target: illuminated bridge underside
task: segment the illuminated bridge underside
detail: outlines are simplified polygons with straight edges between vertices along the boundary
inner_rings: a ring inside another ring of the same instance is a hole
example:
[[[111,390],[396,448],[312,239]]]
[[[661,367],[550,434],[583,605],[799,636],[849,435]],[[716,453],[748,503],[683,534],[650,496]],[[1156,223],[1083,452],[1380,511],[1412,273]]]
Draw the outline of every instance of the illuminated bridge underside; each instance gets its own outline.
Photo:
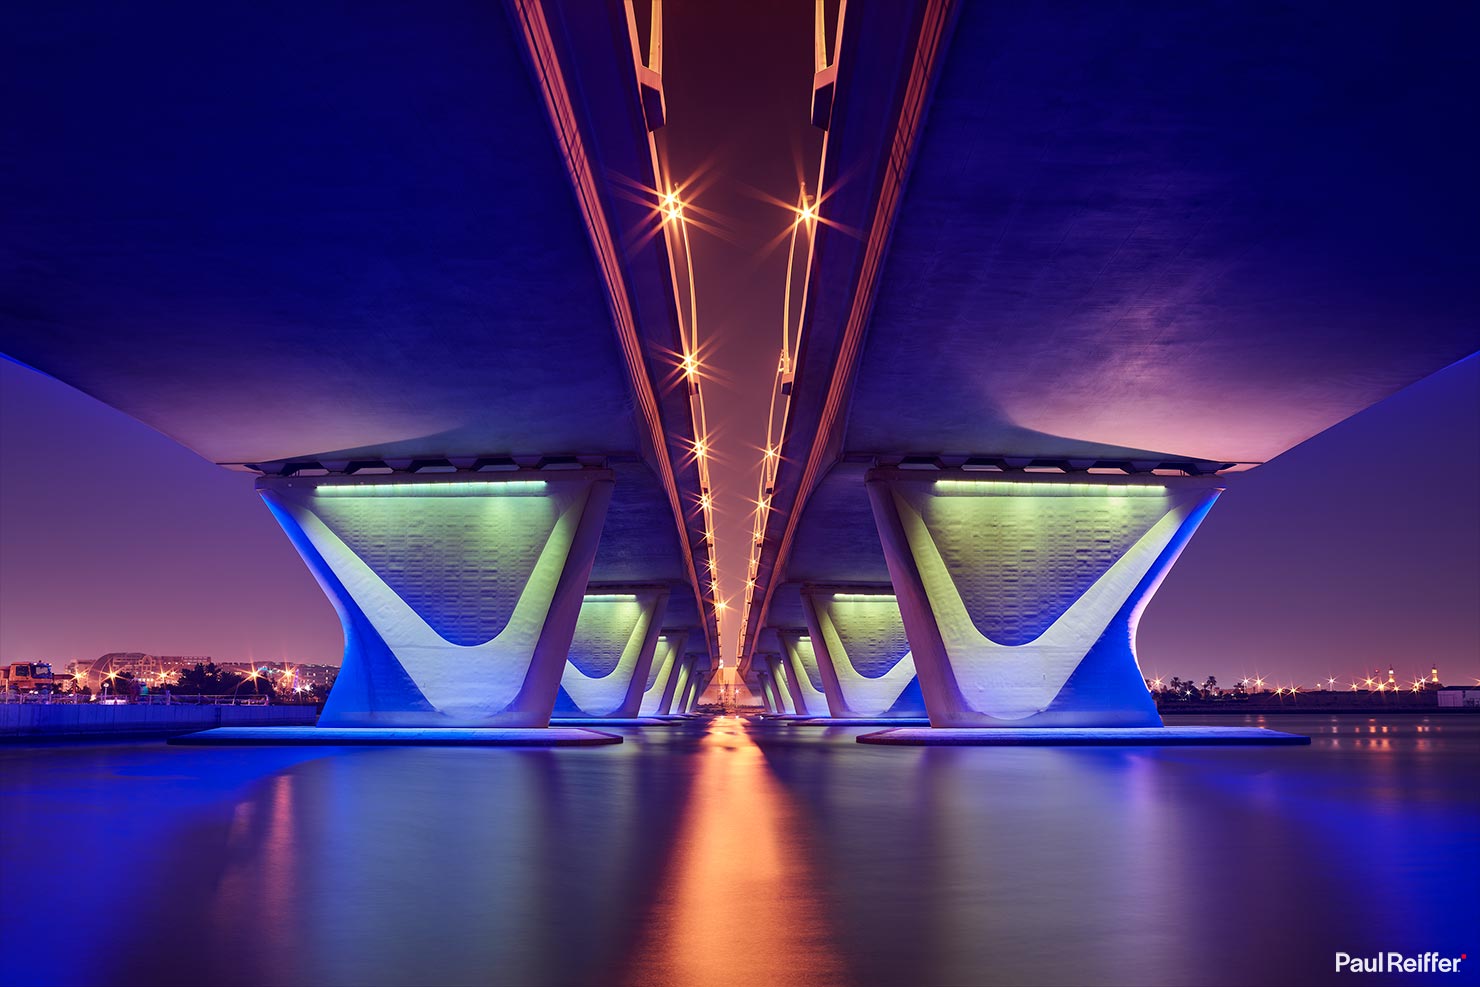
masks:
[[[788,684],[788,679],[782,659],[772,656],[767,659],[768,674],[777,713],[796,714],[807,712],[798,703]]]
[[[342,670],[319,723],[328,726],[546,727],[556,699],[612,489],[609,472],[565,473],[559,480],[441,481],[410,484],[380,477],[361,481],[261,478],[258,489],[337,610],[347,639]]]
[[[885,472],[874,475],[867,484],[933,726],[1159,726],[1161,722],[1137,664],[1134,633],[1142,610],[1221,490],[1214,480],[1170,477],[1092,485],[1055,478],[1020,482],[920,479]]]
[[[678,665],[674,678],[674,683],[671,712],[675,714],[682,714],[687,701],[694,669],[693,657],[686,655],[678,661]]]
[[[582,604],[555,707],[557,714],[602,717],[631,717],[637,715],[649,678],[668,597],[667,588],[591,587]]]
[[[784,699],[781,690],[782,681],[778,675],[774,658],[758,659],[760,666],[756,673],[760,684],[761,696],[767,712],[777,715],[791,714],[796,712],[796,708],[787,704]]]
[[[659,636],[638,715],[645,716],[668,714],[672,709],[678,678],[678,669],[682,662],[682,654],[687,638],[687,631],[665,631]]]
[[[712,675],[709,666],[709,658],[705,655],[689,655],[686,662],[688,670],[681,696],[675,712],[684,714],[693,712]]]
[[[455,5],[424,16],[403,5],[295,5],[275,10],[236,0],[119,15],[111,4],[81,2],[16,10],[5,58],[22,88],[0,108],[7,133],[38,136],[15,149],[0,194],[0,283],[9,308],[3,329],[3,352],[119,408],[219,464],[638,450],[633,404],[607,294],[525,38],[525,23],[547,23],[565,53],[581,40],[568,34],[556,3],[525,16],[500,3]],[[637,94],[622,15],[594,19],[581,12],[587,34],[605,41],[608,57],[552,67],[568,86],[601,85],[592,111]],[[647,134],[640,117],[630,128],[621,116],[586,131],[604,138],[585,149],[617,173],[652,183]],[[625,257],[636,283],[667,278],[660,237],[651,254]],[[66,62],[110,69],[106,88],[90,84],[86,74],[47,71]],[[580,381],[581,401],[569,400],[568,381]]]
[[[1114,458],[1136,453],[1233,463],[1263,462],[1480,347],[1479,202],[1469,193],[1474,162],[1463,94],[1480,89],[1471,40],[1480,26],[1476,13],[1419,4],[1380,17],[1340,16],[1310,5],[1271,7],[1216,0],[1171,9],[1155,5],[956,3],[884,259],[854,386],[844,449],[848,452]],[[887,105],[874,65],[859,63],[838,84],[838,98]],[[844,27],[861,44],[898,45],[897,35],[872,38],[886,12],[849,8]],[[818,249],[828,249],[846,234],[824,229]],[[830,154],[849,138],[829,133]]]
[[[785,677],[799,713],[818,717],[832,715],[825,689],[825,682],[810,636],[799,632],[782,632],[779,636],[784,656],[783,661]]]
[[[1136,615],[1213,497],[1180,476],[1157,476],[1169,493],[1114,522],[1088,499],[973,497],[967,506],[891,478],[864,488],[869,469],[911,466],[928,476],[988,476],[1034,482],[1048,470],[1096,483],[1160,468],[1186,473],[1252,468],[1480,348],[1480,223],[1465,99],[1480,86],[1475,9],[1408,6],[1381,17],[1339,16],[1307,5],[1257,6],[1226,0],[1183,6],[906,1],[846,7],[836,51],[815,235],[783,446],[756,561],[755,593],[741,650],[747,659],[773,652],[772,635],[806,623],[805,586],[892,583],[933,724],[1155,723],[1132,651]]]
[[[825,689],[829,709],[833,717],[922,716],[925,710],[898,605],[892,594],[873,594],[815,589],[803,592],[803,602],[808,621],[809,638],[798,642],[794,652],[811,649]]]
[[[18,88],[0,103],[0,132],[12,135],[0,195],[0,352],[100,399],[216,463],[278,475],[302,470],[425,476],[427,471],[534,468],[547,461],[612,469],[617,487],[592,578],[614,582],[683,582],[679,596],[696,598],[695,549],[704,533],[689,395],[675,369],[684,344],[675,297],[673,259],[656,210],[661,179],[640,81],[658,78],[638,65],[624,5],[525,0],[428,8],[402,4],[265,6],[240,0],[130,11],[96,0],[16,9],[0,36],[0,57]],[[678,626],[693,628],[695,648],[712,645],[714,618],[688,599]]]

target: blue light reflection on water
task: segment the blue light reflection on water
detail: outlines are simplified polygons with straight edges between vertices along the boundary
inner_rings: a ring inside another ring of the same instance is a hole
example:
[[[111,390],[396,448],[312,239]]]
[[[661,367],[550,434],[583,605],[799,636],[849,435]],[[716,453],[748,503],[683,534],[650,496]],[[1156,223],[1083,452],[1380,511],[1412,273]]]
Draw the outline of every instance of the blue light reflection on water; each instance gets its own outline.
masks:
[[[850,983],[989,982],[1283,983],[1331,981],[1334,950],[1469,951],[1480,945],[1475,876],[1480,865],[1480,719],[1282,717],[1271,726],[1315,735],[1311,749],[907,749],[857,746],[854,731],[771,725],[738,731],[768,783],[746,786],[746,773],[713,774],[714,759],[743,755],[740,742],[705,740],[705,724],[635,730],[621,747],[581,750],[170,748],[158,743],[0,748],[0,922],[36,931],[57,948],[6,951],[0,965],[4,983],[609,983],[631,969],[662,975],[633,952],[652,948],[652,928],[670,928],[671,889],[684,884],[674,846],[724,814],[694,811],[694,798],[715,799],[715,778],[740,787],[737,820],[785,819],[786,852],[771,881],[792,896],[787,921],[808,927],[812,952],[795,955],[794,983],[818,983],[819,970]],[[713,970],[713,982],[736,982],[776,930],[745,918],[767,900],[738,900],[723,886],[684,895],[730,929],[683,969]],[[732,852],[747,854],[747,833],[736,831]],[[807,881],[804,912],[795,905],[796,882]]]

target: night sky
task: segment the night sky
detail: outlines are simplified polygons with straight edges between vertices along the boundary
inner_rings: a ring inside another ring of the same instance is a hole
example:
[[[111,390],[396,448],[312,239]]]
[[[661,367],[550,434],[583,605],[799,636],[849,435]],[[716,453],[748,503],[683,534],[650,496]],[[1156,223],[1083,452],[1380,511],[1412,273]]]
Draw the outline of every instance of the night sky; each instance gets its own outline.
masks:
[[[1341,679],[1393,663],[1409,679],[1437,661],[1448,683],[1480,680],[1480,360],[1472,357],[1328,431],[1251,474],[1236,476],[1141,622],[1140,657],[1146,673],[1232,681],[1255,672],[1280,683]],[[115,649],[217,657],[338,662],[342,642],[337,617],[252,489],[252,476],[217,468],[135,421],[45,377],[0,360],[0,660],[92,658]],[[772,379],[780,348],[784,240],[800,181],[817,171],[822,135],[807,124],[812,66],[811,4],[791,2],[665,5],[665,83],[669,119],[660,144],[694,221],[701,338],[705,338],[721,589],[733,605],[722,628],[724,657],[733,661],[756,481]]]

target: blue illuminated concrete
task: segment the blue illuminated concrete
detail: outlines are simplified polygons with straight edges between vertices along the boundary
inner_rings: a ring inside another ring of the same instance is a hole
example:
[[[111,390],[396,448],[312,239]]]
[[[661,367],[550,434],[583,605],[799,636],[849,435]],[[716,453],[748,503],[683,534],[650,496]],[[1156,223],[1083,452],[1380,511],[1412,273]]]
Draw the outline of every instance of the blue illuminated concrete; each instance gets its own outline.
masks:
[[[654,186],[648,135],[639,115],[611,113],[613,106],[638,108],[623,11],[565,15],[552,5],[470,5],[438,11],[297,5],[275,11],[233,0],[118,18],[113,4],[86,2],[12,10],[0,47],[17,85],[0,107],[11,151],[0,196],[3,269],[14,270],[21,244],[35,264],[25,282],[7,282],[6,298],[17,305],[0,328],[0,350],[159,429],[215,463],[261,462],[300,456],[346,459],[637,448],[632,393],[592,241],[542,90],[541,71],[568,88],[581,137],[600,141],[580,150],[635,182]],[[549,18],[564,43],[597,46],[610,54],[559,64],[535,60],[523,21]],[[622,252],[618,274],[631,286],[668,283],[655,246]],[[638,204],[613,195],[610,224],[624,229]],[[77,69],[47,82],[45,68],[62,57]],[[132,220],[147,201],[150,222]]]
[[[760,697],[767,713],[773,715],[780,715],[795,714],[782,706],[770,668],[769,660],[756,659],[756,663],[762,666],[756,673],[760,689]]]
[[[927,727],[931,724],[927,717],[846,717],[842,718],[824,717],[808,717],[798,716],[785,718],[790,722],[800,725],[834,727],[880,726],[899,727]]]
[[[603,717],[557,716],[550,719],[550,727],[592,727],[645,726],[664,725],[672,721],[656,716],[622,717]]]
[[[665,698],[660,714],[682,714],[692,672],[692,657],[686,655],[678,658],[676,663],[677,667],[671,678],[671,698]]]
[[[836,110],[855,125],[830,132],[826,176],[908,175],[888,237],[851,398],[843,451],[974,453],[1030,457],[1117,458],[1126,449],[1225,461],[1262,462],[1480,347],[1475,264],[1480,202],[1466,193],[1476,168],[1464,99],[1480,87],[1472,5],[1426,4],[1358,8],[1211,0],[1187,5],[1006,2],[953,4],[947,41],[936,48],[918,144],[907,151],[874,136],[855,117],[871,113],[883,129],[916,108],[902,95],[916,51],[906,2],[847,9],[853,60],[839,59]],[[834,196],[817,237],[817,254],[842,253],[870,223]],[[907,153],[908,168],[880,167],[880,160]],[[826,334],[826,323],[813,319],[807,333]]]
[[[935,727],[1161,727],[1161,722],[1134,653],[1136,630],[1143,610],[1222,490],[1217,478],[1035,475],[996,480],[957,470],[924,475],[897,469],[870,472],[866,484],[930,721]]]
[[[691,655],[689,659],[692,664],[687,693],[678,711],[685,714],[696,714],[699,700],[706,689],[713,675],[707,664],[708,658],[704,655]]]
[[[647,684],[638,712],[642,716],[655,716],[668,714],[671,710],[678,677],[678,666],[682,664],[682,658],[688,635],[687,630],[665,630],[659,637],[655,654],[650,665]]]
[[[346,642],[341,671],[320,720],[322,726],[391,727],[544,727],[552,714],[612,492],[612,475],[603,469],[545,473],[530,471],[482,475],[475,481],[461,476],[261,477],[257,488],[341,617]]]
[[[670,590],[665,586],[592,585],[587,588],[561,680],[554,712],[563,717],[592,717],[629,718],[639,715],[645,693],[655,684],[652,670]]]
[[[833,717],[878,716],[923,716],[926,711],[900,610],[890,586],[869,589],[805,587],[801,596],[809,634],[793,644],[803,662],[810,651],[826,695],[827,705]]]
[[[814,716],[832,715],[828,698],[824,690],[824,680],[817,655],[812,647],[810,636],[796,631],[778,631],[776,636],[783,653],[782,664],[798,713]]]
[[[171,738],[169,744],[196,746],[503,746],[519,747],[594,746],[622,743],[619,735],[584,729],[558,727],[536,728],[446,728],[310,727],[223,727]]]
[[[780,658],[773,656],[765,659],[769,669],[769,681],[773,691],[774,700],[777,704],[777,713],[797,715],[807,712],[805,707],[799,705],[788,683],[788,676],[785,662]]]
[[[1112,728],[966,728],[934,729],[927,727],[901,727],[860,735],[857,739],[858,743],[905,746],[1234,746],[1257,745],[1310,745],[1310,737],[1250,727],[1186,726],[1182,727]]]
[[[701,654],[690,654],[685,657],[680,669],[681,675],[676,696],[674,701],[673,712],[677,714],[689,714],[694,712],[699,697],[707,686],[711,674],[707,666],[708,656]]]

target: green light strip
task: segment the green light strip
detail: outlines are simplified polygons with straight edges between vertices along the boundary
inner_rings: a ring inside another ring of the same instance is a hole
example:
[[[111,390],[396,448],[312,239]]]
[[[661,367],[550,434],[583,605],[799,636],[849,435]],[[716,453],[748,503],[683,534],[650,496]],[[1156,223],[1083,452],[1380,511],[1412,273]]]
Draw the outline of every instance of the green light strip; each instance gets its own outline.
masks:
[[[935,480],[933,486],[942,493],[967,493],[1004,496],[1101,496],[1110,497],[1165,496],[1168,487],[1162,485],[1137,484],[1115,485],[1110,484],[956,480]]]
[[[584,596],[583,603],[602,602],[624,602],[629,603],[638,601],[639,596],[630,594],[598,594]]]
[[[834,601],[861,601],[888,602],[893,603],[897,602],[895,594],[873,593],[836,593],[831,596]]]
[[[314,496],[378,496],[382,497],[443,495],[452,496],[540,493],[546,489],[546,480],[532,481],[452,481],[436,483],[397,483],[321,485],[314,488]]]

